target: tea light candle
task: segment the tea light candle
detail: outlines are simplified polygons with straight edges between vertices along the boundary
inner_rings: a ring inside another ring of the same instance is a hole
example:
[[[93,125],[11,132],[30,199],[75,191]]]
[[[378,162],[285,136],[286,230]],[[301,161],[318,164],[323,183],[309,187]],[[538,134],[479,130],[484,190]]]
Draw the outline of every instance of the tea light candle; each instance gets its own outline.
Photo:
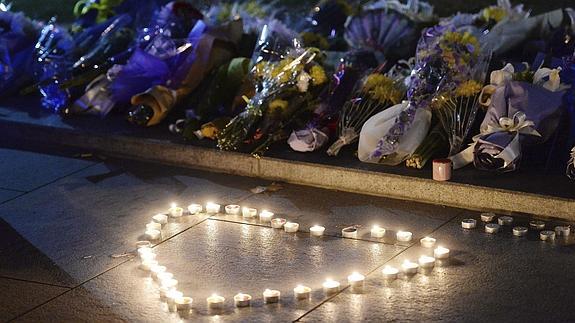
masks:
[[[289,233],[293,233],[297,232],[299,228],[299,224],[297,223],[292,222],[288,222],[284,224],[284,228],[285,232]]]
[[[342,236],[345,238],[357,238],[357,231],[358,231],[356,227],[352,226],[353,227],[347,227],[343,229],[342,230]]]
[[[309,299],[309,298],[311,294],[311,288],[306,286],[300,285],[299,285],[294,288],[294,295],[297,300]]]
[[[211,309],[222,309],[225,301],[225,298],[216,294],[213,294],[206,299],[208,308]]]
[[[507,216],[502,216],[498,218],[498,224],[502,226],[503,225],[511,225],[513,222],[513,217]]]
[[[165,301],[167,301],[167,295],[170,291],[174,290],[174,289],[167,287],[160,287],[159,291],[160,299],[160,300]]]
[[[153,222],[149,222],[151,223],[146,224],[146,230],[161,230],[162,226],[160,223]]]
[[[168,216],[164,214],[157,214],[152,217],[153,222],[160,223],[158,224],[164,225],[168,223]]]
[[[436,243],[436,239],[434,238],[429,237],[425,237],[420,240],[420,242],[421,246],[425,248],[432,248],[434,247]]]
[[[423,256],[420,257],[418,262],[420,267],[426,269],[430,269],[434,267],[436,262],[435,258],[423,255]]]
[[[282,229],[286,222],[287,222],[286,219],[282,218],[275,218],[271,220],[271,227],[277,229]]]
[[[417,273],[418,271],[419,266],[417,263],[409,261],[410,260],[405,260],[402,265],[402,270],[404,274],[409,275],[413,275]]]
[[[340,283],[331,279],[328,279],[322,284],[324,292],[328,295],[330,295],[334,294],[338,292],[340,288]]]
[[[146,247],[150,247],[151,249],[152,244],[151,242],[146,240],[141,240],[143,241],[138,241],[136,242],[136,246],[138,249]]]
[[[396,233],[396,237],[398,241],[403,242],[407,242],[411,241],[412,237],[412,233],[407,231],[399,231]]]
[[[193,203],[189,205],[188,206],[188,211],[190,214],[191,215],[195,215],[202,212],[203,208],[201,204],[197,204]]]
[[[242,209],[242,216],[245,218],[252,218],[256,216],[257,214],[257,209],[254,208],[244,207]]]
[[[393,280],[397,279],[399,272],[399,271],[397,268],[389,266],[385,266],[382,272],[384,279],[389,280]]]
[[[525,227],[518,226],[513,228],[513,235],[518,237],[522,237],[526,235],[527,235],[528,231],[529,230]]]
[[[166,267],[165,266],[157,265],[152,267],[151,266],[150,272],[151,270],[151,277],[155,280],[157,281],[158,280],[158,276],[157,275],[166,271]]]
[[[485,225],[485,232],[487,233],[494,234],[498,232],[500,228],[500,225],[495,223],[489,223]]]
[[[359,273],[355,272],[352,273],[352,274],[347,277],[348,278],[348,282],[351,287],[352,291],[359,291],[363,289],[365,280],[365,276]]]
[[[182,298],[183,297],[183,293],[174,289],[170,289],[166,294],[166,301],[170,312],[174,311],[176,307],[176,299]]]
[[[543,230],[545,228],[546,224],[545,222],[537,220],[533,220],[529,222],[530,227],[537,230]]]
[[[155,260],[145,260],[144,262],[143,260],[139,267],[141,270],[146,271],[151,271],[151,268],[158,265],[158,262]]]
[[[452,173],[452,161],[449,159],[436,159],[434,160],[433,161],[433,180],[440,181],[448,181],[451,179]]]
[[[441,260],[449,258],[450,254],[450,250],[441,246],[438,246],[434,251],[434,257]]]
[[[172,203],[170,208],[169,211],[170,215],[175,218],[180,217],[183,215],[183,208],[179,207],[174,203]]]
[[[141,260],[154,260],[156,255],[151,247],[140,247],[142,248],[138,248],[137,252]]]
[[[171,278],[173,279],[168,279],[160,280],[160,285],[163,287],[174,289],[176,288],[178,284],[178,280]]]
[[[492,222],[496,215],[493,213],[491,212],[481,213],[481,221],[486,222]]]
[[[570,235],[570,226],[556,226],[555,229],[556,236],[561,236],[566,237]]]
[[[318,237],[323,236],[325,229],[325,227],[317,225],[314,225],[309,229],[310,233],[311,236],[315,236]]]
[[[374,225],[371,229],[371,237],[374,238],[383,238],[385,234],[386,230],[385,228],[381,228],[380,226],[376,225]]]
[[[145,231],[145,235],[148,239],[153,241],[158,240],[161,238],[161,232],[160,230],[150,229]]]
[[[266,289],[263,293],[264,303],[268,304],[271,303],[278,303],[281,295],[280,291],[276,290]]]
[[[206,213],[211,215],[218,214],[220,210],[221,205],[212,202],[208,202],[206,205]]]
[[[192,306],[193,299],[190,297],[179,297],[175,299],[175,304],[178,312],[189,312]]]
[[[174,275],[172,273],[168,272],[161,272],[157,274],[158,280],[161,282],[165,280],[167,281],[173,279]]]
[[[462,219],[461,225],[463,229],[472,229],[476,228],[477,222],[475,219],[464,219],[463,221]]]
[[[225,213],[228,215],[239,215],[241,207],[238,205],[226,205],[225,208]]]
[[[249,307],[251,302],[252,297],[248,294],[239,293],[234,296],[234,303],[236,307]]]
[[[259,214],[259,220],[262,222],[266,222],[264,223],[270,222],[274,215],[274,213],[266,210],[261,210]]]
[[[556,233],[553,231],[545,230],[547,231],[541,231],[540,234],[540,240],[545,241],[552,241],[555,239]]]

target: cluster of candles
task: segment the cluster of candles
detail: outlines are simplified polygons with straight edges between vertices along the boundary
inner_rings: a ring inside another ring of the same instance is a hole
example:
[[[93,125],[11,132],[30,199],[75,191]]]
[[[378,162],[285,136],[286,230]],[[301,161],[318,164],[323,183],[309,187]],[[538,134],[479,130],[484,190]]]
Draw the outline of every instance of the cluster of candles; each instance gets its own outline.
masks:
[[[539,231],[539,238],[543,241],[554,241],[556,237],[568,237],[570,234],[570,226],[556,226],[554,231],[550,230],[545,230],[546,223],[539,220],[533,220],[529,222],[529,226],[531,229]],[[499,232],[502,226],[511,226],[515,220],[510,216],[501,216],[497,218],[497,223],[493,222],[497,216],[493,213],[482,213],[480,217],[481,221],[485,223],[484,229],[486,233],[495,234]],[[477,228],[478,221],[470,218],[471,219],[463,219],[461,223],[462,228],[469,230]],[[522,226],[514,226],[512,230],[514,236],[521,237],[526,236],[529,231],[529,228]]]
[[[165,266],[161,266],[158,262],[151,241],[160,240],[162,236],[161,228],[168,223],[169,217],[176,218],[184,216],[184,209],[172,204],[167,214],[158,214],[152,217],[152,221],[146,225],[145,235],[148,241],[139,241],[137,245],[139,257],[141,261],[140,269],[150,273],[151,278],[158,283],[160,294],[160,299],[166,302],[170,311],[188,314],[192,307],[193,299],[178,291],[178,282]],[[426,272],[433,270],[437,260],[445,260],[449,258],[450,250],[440,246],[434,249],[433,256],[422,255],[416,263],[405,259],[400,269],[388,266],[382,269],[383,278],[388,281],[397,279],[400,273],[410,277],[417,274],[419,270]],[[260,221],[270,223],[273,228],[283,229],[287,232],[294,233],[299,231],[299,223],[289,222],[283,218],[274,218],[274,213],[264,210],[258,213],[257,209],[235,205],[225,205],[224,210],[227,215],[241,215],[245,218],[255,218],[259,216]],[[364,286],[365,276],[357,272],[353,272],[347,278],[348,285],[353,293],[362,293]],[[331,296],[341,291],[341,282],[328,278],[322,285],[323,291],[326,296]],[[226,299],[222,296],[214,294],[206,298],[207,308],[211,310],[222,310]],[[311,297],[312,288],[302,285],[298,285],[293,289],[294,299],[299,300],[307,300]],[[265,304],[280,302],[281,291],[271,289],[265,289],[262,295]],[[244,293],[238,293],[232,298],[236,307],[251,307],[252,296]],[[210,202],[205,205],[205,214],[212,215],[220,213],[221,205]],[[435,247],[437,240],[428,236],[420,240],[421,247],[430,249]],[[398,231],[395,238],[401,242],[408,242],[412,240],[412,232]],[[314,225],[309,230],[311,236],[320,237],[325,233],[325,226]],[[204,207],[199,204],[189,204],[187,215],[195,215],[204,211]],[[350,238],[357,238],[357,227],[347,227],[342,230],[343,237]],[[383,238],[386,230],[378,226],[373,226],[371,230],[371,238]]]

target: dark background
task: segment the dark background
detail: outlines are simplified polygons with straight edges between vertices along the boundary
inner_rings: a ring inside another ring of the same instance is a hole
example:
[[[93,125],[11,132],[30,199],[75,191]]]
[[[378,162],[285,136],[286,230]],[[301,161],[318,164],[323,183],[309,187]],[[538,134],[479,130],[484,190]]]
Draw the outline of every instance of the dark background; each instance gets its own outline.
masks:
[[[72,9],[77,0],[16,0],[12,1],[14,9],[23,11],[30,16],[37,19],[46,19],[54,15],[58,16],[60,22],[66,22],[72,20]],[[488,5],[496,3],[496,0],[486,1],[488,0],[428,0],[435,8],[435,12],[441,16],[446,16],[458,11],[465,12],[476,12],[480,9]],[[512,1],[513,4],[523,3],[526,8],[530,8],[534,14],[564,7],[575,7],[575,0],[526,0],[522,1]],[[318,1],[317,0],[280,0],[277,2],[288,3],[304,12]],[[193,1],[193,3],[208,3],[211,1]]]

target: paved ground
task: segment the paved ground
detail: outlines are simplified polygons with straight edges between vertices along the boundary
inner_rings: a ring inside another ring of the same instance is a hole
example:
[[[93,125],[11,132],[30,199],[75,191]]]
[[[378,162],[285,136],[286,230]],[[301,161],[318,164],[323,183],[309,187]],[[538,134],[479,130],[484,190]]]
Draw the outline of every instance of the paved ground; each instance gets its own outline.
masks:
[[[480,217],[468,211],[289,185],[276,193],[252,194],[249,189],[270,183],[260,180],[116,160],[82,159],[72,158],[77,152],[62,151],[51,153],[14,149],[19,145],[12,143],[0,149],[0,313],[0,321],[35,322],[58,321],[136,321],[140,322],[180,321],[178,314],[168,312],[158,296],[157,288],[138,267],[138,261],[124,253],[132,252],[151,216],[164,210],[172,200],[184,205],[194,201],[202,203],[210,200],[269,209],[301,225],[298,234],[290,234],[232,216],[188,216],[167,226],[164,231],[164,240],[156,247],[158,258],[179,280],[180,289],[194,298],[193,312],[186,319],[193,321],[218,321],[275,322],[300,320],[306,322],[329,321],[574,321],[575,288],[575,241],[570,239],[549,243],[539,242],[534,231],[525,238],[513,238],[510,227],[494,236],[483,233],[481,229],[466,232],[458,225],[463,217]],[[380,275],[384,265],[398,265],[405,259],[415,260],[428,251],[419,246],[419,237],[432,236],[452,250],[452,258],[436,267],[432,273],[385,283]],[[347,289],[330,298],[324,296],[320,285],[327,276],[343,282],[353,270],[367,274],[365,293],[355,294]],[[216,291],[227,298],[225,310],[216,314],[207,310],[204,298]],[[239,291],[254,295],[253,307],[246,309],[234,309],[231,299]],[[291,290],[300,282],[314,288],[310,301],[294,301]],[[260,294],[266,287],[282,291],[281,304],[264,305]],[[362,225],[358,240],[340,238],[340,229],[350,225]],[[374,240],[369,237],[369,227],[376,223],[389,229],[384,240]],[[412,243],[396,244],[393,236],[396,230],[410,230],[415,235]],[[315,223],[327,227],[327,236],[320,239],[310,237],[306,230]],[[524,226],[528,219],[516,218]]]

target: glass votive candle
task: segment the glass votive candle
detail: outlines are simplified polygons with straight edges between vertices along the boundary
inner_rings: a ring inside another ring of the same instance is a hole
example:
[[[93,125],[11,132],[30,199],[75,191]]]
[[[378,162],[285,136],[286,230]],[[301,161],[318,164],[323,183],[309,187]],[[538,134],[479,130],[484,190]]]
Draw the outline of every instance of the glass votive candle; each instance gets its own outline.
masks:
[[[570,226],[556,226],[555,229],[556,236],[563,237],[568,237],[570,234]]]
[[[537,220],[533,220],[529,222],[530,227],[537,230],[541,230],[545,229],[546,223],[542,221]]]
[[[169,311],[172,312],[175,310],[176,310],[176,299],[183,297],[183,293],[174,289],[170,289],[166,294],[166,300],[168,307]]]
[[[153,267],[158,265],[158,262],[155,260],[145,260],[143,261],[142,261],[139,267],[141,270],[146,271],[151,271],[151,270]]]
[[[167,268],[165,266],[157,265],[152,267],[151,266],[150,273],[151,271],[151,276],[154,280],[158,281],[158,274],[165,272]]]

